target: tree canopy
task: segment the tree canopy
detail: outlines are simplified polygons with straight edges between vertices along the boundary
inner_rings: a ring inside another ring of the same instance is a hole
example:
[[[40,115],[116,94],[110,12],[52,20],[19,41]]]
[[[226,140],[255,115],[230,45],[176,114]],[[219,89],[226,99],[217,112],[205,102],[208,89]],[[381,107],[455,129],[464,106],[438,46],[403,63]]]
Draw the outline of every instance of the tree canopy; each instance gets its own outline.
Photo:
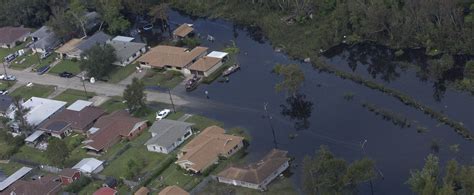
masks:
[[[132,83],[126,86],[126,89],[124,90],[123,97],[126,102],[128,108],[130,112],[131,113],[135,113],[143,111],[146,109],[146,95],[144,91],[145,90],[145,86],[143,82],[137,78],[133,78]]]
[[[474,80],[474,60],[471,60],[467,62],[465,66],[464,73],[464,78],[472,80]]]
[[[273,72],[274,72],[278,75],[283,77],[283,81],[277,84],[276,85],[275,87],[278,92],[285,91],[286,91],[290,94],[295,94],[299,89],[305,80],[304,73],[300,68],[298,64],[294,64],[286,65],[278,64],[274,67]]]
[[[58,166],[62,167],[64,164],[66,160],[69,155],[69,150],[64,140],[56,138],[55,139],[54,137],[49,140],[47,149],[45,153],[49,160],[54,166]]]
[[[99,7],[99,11],[101,14],[104,21],[107,25],[107,31],[112,34],[119,34],[123,32],[129,28],[130,26],[130,22],[120,13],[123,8],[122,1],[120,0],[98,0]]]
[[[90,77],[94,77],[99,79],[104,78],[113,67],[112,63],[116,61],[115,49],[111,46],[107,44],[105,45],[101,45],[97,44],[88,50],[84,52],[83,57],[84,59],[80,61],[80,65],[82,69],[85,69]]]

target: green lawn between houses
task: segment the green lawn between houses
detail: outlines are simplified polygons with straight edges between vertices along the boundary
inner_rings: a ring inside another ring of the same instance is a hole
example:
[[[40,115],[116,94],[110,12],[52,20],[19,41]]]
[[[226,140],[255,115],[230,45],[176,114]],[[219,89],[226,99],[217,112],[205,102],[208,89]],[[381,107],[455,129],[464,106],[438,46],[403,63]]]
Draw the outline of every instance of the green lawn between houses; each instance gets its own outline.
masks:
[[[19,96],[27,100],[34,96],[35,97],[40,97],[45,98],[49,96],[54,90],[54,86],[49,85],[33,84],[33,86],[29,87],[25,86],[27,85],[18,88],[12,92],[11,93],[10,95],[13,96]]]
[[[91,92],[87,92],[87,97],[84,91],[72,89],[68,89],[66,90],[54,98],[56,100],[64,101],[68,103],[69,106],[71,104],[78,100],[88,100],[96,95],[95,93]]]
[[[81,72],[80,66],[78,62],[76,61],[68,60],[64,59],[52,68],[51,69],[48,73],[50,74],[57,75],[63,72],[68,72],[73,74],[76,75]]]
[[[16,83],[16,81],[10,81],[0,80],[0,90],[6,90],[8,89]]]
[[[151,70],[147,70],[147,72],[143,78],[142,80],[145,84],[145,86],[158,86],[162,88],[168,89],[172,89],[182,82],[184,79],[184,77],[181,72],[169,70],[167,71],[155,69],[149,69]]]
[[[117,110],[122,110],[126,108],[127,107],[125,103],[123,103],[123,101],[122,97],[117,96],[113,96],[115,97],[112,97],[108,100],[99,106],[102,108],[107,112],[110,113]]]
[[[21,56],[16,58],[15,60],[10,63],[10,68],[20,70],[22,70],[40,62],[40,59],[38,55],[35,55],[30,51]]]
[[[108,82],[113,83],[118,83],[129,76],[130,75],[135,71],[136,71],[136,64],[130,64],[126,66],[125,67],[115,66],[113,70],[111,71],[110,72],[108,76]]]
[[[6,56],[15,52],[21,49],[23,49],[29,40],[26,41],[21,44],[16,46],[16,47],[9,49],[11,48],[0,48],[0,59],[3,63],[4,56],[5,58]]]
[[[0,163],[0,171],[3,171],[5,175],[10,175],[17,171],[18,170],[24,166],[22,165],[17,163],[11,162],[7,162],[9,163]]]

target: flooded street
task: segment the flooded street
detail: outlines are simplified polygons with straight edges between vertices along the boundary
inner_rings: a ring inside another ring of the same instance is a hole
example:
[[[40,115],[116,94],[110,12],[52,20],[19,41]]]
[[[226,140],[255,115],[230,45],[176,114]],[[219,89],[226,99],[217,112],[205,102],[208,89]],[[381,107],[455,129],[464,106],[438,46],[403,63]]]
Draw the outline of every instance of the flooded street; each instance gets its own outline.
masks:
[[[313,155],[320,145],[327,145],[336,156],[352,161],[365,155],[375,160],[381,175],[373,183],[375,194],[410,194],[409,188],[405,183],[409,176],[409,170],[422,167],[425,158],[431,151],[430,147],[434,139],[440,146],[439,155],[442,163],[456,156],[461,163],[474,162],[474,145],[472,141],[467,141],[453,131],[450,127],[438,124],[437,120],[431,118],[420,111],[405,105],[391,96],[330,74],[317,71],[309,64],[292,60],[284,54],[275,52],[269,42],[251,35],[244,29],[238,28],[230,22],[221,20],[199,19],[195,20],[172,10],[169,16],[173,29],[178,23],[192,23],[197,32],[203,37],[211,35],[215,38],[215,42],[202,41],[202,45],[210,47],[211,51],[222,49],[233,40],[240,49],[238,60],[242,68],[236,73],[230,76],[230,83],[215,82],[210,85],[201,84],[195,91],[187,93],[178,87],[173,93],[196,103],[182,109],[188,112],[199,114],[224,122],[227,128],[238,126],[245,128],[252,137],[248,151],[248,160],[257,160],[274,146],[272,132],[268,121],[264,116],[264,104],[267,104],[268,111],[272,117],[271,121],[276,133],[277,147],[289,151],[290,155],[296,158],[293,179],[301,187],[301,161],[305,155]],[[384,62],[375,60],[366,64],[356,60],[356,69],[348,56],[352,50],[342,50],[327,58],[327,62],[342,70],[363,76],[409,95],[421,103],[444,113],[456,121],[461,121],[469,129],[474,129],[474,97],[466,93],[447,89],[440,101],[433,97],[434,92],[433,83],[429,81],[422,82],[416,75],[415,68],[402,69],[395,67],[391,70],[382,69],[375,73],[376,79],[372,79],[373,65],[382,66]],[[285,94],[276,92],[274,87],[281,79],[271,72],[274,64],[300,64],[305,73],[306,80],[300,92],[306,96],[305,100],[312,103],[311,113],[306,113],[307,121],[295,120],[281,114],[283,107],[288,107]],[[413,123],[411,127],[402,128],[393,124],[363,107],[362,103],[370,103],[404,116]],[[359,189],[362,195],[370,192],[369,184],[363,184]],[[448,148],[455,144],[459,144],[460,151],[456,154]],[[354,99],[350,101],[343,99],[346,94],[354,94]],[[417,127],[426,127],[427,131],[423,133],[417,133]],[[210,99],[206,99],[205,90],[209,92]],[[362,149],[363,140],[368,140]],[[294,128],[303,126],[307,128]]]

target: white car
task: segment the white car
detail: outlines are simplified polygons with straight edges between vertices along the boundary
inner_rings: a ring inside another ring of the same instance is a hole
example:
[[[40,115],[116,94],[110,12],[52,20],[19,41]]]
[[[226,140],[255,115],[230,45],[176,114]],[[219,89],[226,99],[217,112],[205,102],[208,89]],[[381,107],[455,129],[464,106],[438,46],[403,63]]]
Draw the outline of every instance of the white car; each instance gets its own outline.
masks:
[[[164,119],[167,115],[168,116],[171,111],[172,110],[167,109],[163,109],[165,110],[160,110],[162,111],[158,112],[157,111],[156,118],[158,120]]]
[[[5,75],[4,74],[0,74],[0,80],[4,80],[5,79]]]
[[[16,80],[16,76],[12,75],[6,75],[8,76],[4,76],[3,79],[4,80],[11,81],[15,81]]]

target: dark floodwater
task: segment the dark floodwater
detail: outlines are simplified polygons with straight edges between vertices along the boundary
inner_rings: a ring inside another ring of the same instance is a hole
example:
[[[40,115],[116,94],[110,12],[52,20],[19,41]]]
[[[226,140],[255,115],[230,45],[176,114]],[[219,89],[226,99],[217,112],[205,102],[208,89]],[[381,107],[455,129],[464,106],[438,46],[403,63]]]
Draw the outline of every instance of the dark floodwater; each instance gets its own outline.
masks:
[[[186,94],[180,87],[172,91],[194,102],[184,110],[225,122],[226,128],[238,126],[245,128],[252,137],[249,149],[248,160],[255,160],[274,147],[272,133],[268,122],[264,117],[263,103],[268,101],[268,107],[276,133],[279,148],[288,150],[290,155],[297,158],[295,165],[301,165],[302,158],[306,155],[313,155],[320,145],[327,145],[338,156],[350,161],[362,157],[361,144],[366,139],[365,154],[374,159],[383,176],[374,182],[374,193],[379,194],[410,194],[409,188],[405,183],[409,175],[409,169],[422,167],[424,159],[431,151],[432,140],[437,139],[440,145],[439,155],[442,162],[455,157],[463,163],[474,163],[474,144],[463,139],[450,128],[437,122],[417,110],[406,106],[390,96],[357,84],[349,80],[343,80],[333,75],[314,70],[311,65],[292,60],[284,54],[274,52],[270,44],[259,36],[251,36],[248,30],[236,27],[232,23],[220,20],[196,19],[171,11],[170,16],[172,26],[185,22],[194,24],[194,28],[203,36],[212,35],[216,40],[213,44],[204,40],[202,44],[214,50],[220,50],[233,39],[241,51],[238,57],[242,69],[230,77],[230,83],[215,82],[210,85],[201,85],[197,90]],[[372,49],[343,48],[328,57],[329,63],[345,71],[353,71],[358,74],[409,94],[421,102],[445,113],[454,119],[463,122],[466,127],[474,129],[474,98],[468,94],[447,89],[440,101],[433,97],[433,83],[429,81],[422,82],[417,76],[414,68],[403,69],[386,65],[379,55],[371,56]],[[313,104],[309,118],[305,124],[308,128],[304,130],[294,129],[302,122],[282,115],[282,105],[286,105],[285,94],[276,92],[273,87],[281,79],[270,72],[277,63],[285,64],[294,63],[300,64],[305,73],[306,80],[302,89],[302,94],[306,95],[306,100]],[[383,108],[403,115],[415,123],[411,128],[403,128],[394,125],[362,107],[361,102],[373,103]],[[300,166],[292,169],[295,173],[293,177],[296,185],[301,186]],[[460,152],[455,154],[449,150],[449,145],[460,144]],[[368,194],[370,191],[368,183],[359,188],[361,194]],[[354,100],[348,102],[343,98],[346,93],[356,94]],[[430,130],[425,133],[417,133],[416,126],[424,126]],[[204,90],[209,91],[210,100],[205,99]],[[297,134],[296,138],[290,139],[289,134]],[[363,55],[368,59],[353,58]]]

